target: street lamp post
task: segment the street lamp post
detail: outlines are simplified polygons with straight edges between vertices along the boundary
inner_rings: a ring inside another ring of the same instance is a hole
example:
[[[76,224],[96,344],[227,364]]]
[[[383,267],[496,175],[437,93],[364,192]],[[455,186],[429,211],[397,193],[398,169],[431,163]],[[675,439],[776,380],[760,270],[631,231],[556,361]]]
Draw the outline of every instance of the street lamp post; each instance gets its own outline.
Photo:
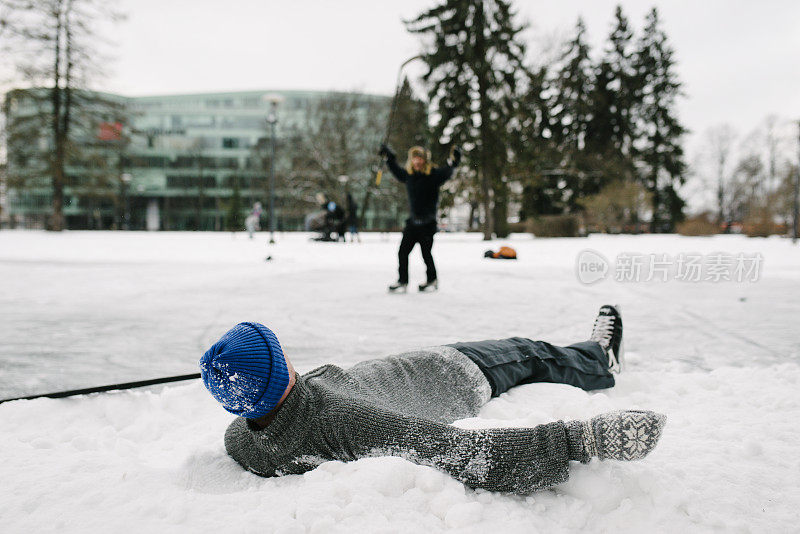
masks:
[[[797,242],[798,234],[798,217],[800,214],[800,121],[798,121],[798,165],[797,172],[795,173],[793,203],[793,235],[792,240],[793,244]]]
[[[132,175],[128,173],[123,173],[121,176],[123,199],[123,211],[122,230],[130,230],[130,212],[129,191],[129,187],[132,180]]]
[[[115,217],[119,228],[123,230],[130,230],[130,204],[129,199],[130,193],[129,189],[132,181],[132,174],[124,172],[124,157],[125,149],[130,140],[130,133],[131,131],[129,127],[119,123],[114,125],[117,137],[118,159],[118,172],[119,172],[121,204],[116,212]]]
[[[273,102],[270,113],[267,120],[271,128],[271,146],[270,169],[270,187],[269,210],[270,244],[275,244],[274,235],[275,225],[274,202],[275,177],[274,170],[275,146],[275,139],[277,118],[274,111],[277,104]]]
[[[276,132],[277,117],[276,112],[278,104],[282,101],[281,95],[266,95],[263,97],[270,105],[270,110],[266,120],[270,126],[271,140],[270,175],[269,219],[270,233],[270,245],[275,243],[274,235],[275,227],[275,209],[274,205],[275,195],[275,174],[274,170],[275,164],[275,154]]]

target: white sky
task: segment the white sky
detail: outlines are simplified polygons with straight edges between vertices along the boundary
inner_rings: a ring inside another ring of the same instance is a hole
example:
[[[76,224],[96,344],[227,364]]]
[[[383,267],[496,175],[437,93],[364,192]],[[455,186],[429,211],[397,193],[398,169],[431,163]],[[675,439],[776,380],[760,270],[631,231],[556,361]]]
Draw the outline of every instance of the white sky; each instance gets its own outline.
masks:
[[[129,17],[114,30],[118,38],[112,72],[102,88],[130,95],[256,89],[340,89],[392,94],[399,63],[419,52],[419,38],[407,33],[400,19],[411,17],[434,4],[434,0],[341,0],[334,2],[319,0],[270,1],[242,0],[122,0],[120,7]],[[800,2],[793,0],[725,0],[640,2],[629,0],[620,3],[637,31],[650,7],[656,4],[678,60],[678,70],[686,95],[679,107],[684,124],[697,134],[720,122],[729,122],[743,134],[753,129],[767,114],[776,114],[785,120],[800,119],[800,69],[796,68],[800,46]],[[520,16],[531,23],[531,56],[552,37],[569,35],[578,15],[583,15],[595,50],[603,44],[610,30],[616,1],[602,0],[516,1]]]
[[[420,51],[419,38],[406,32],[402,21],[434,5],[437,0],[294,0],[290,2],[271,0],[121,0],[118,8],[129,15],[127,20],[114,27],[112,55],[107,77],[93,88],[132,95],[259,89],[355,90],[392,95],[399,64]],[[737,130],[743,141],[770,113],[780,117],[778,125],[789,158],[796,159],[796,128],[792,121],[800,120],[800,0],[665,0],[651,3],[638,0],[515,0],[521,18],[529,22],[530,59],[534,61],[560,37],[570,36],[577,17],[583,15],[595,53],[604,45],[612,25],[614,8],[619,2],[637,33],[650,6],[657,6],[670,41],[676,51],[677,68],[686,96],[680,101],[679,112],[684,125],[692,131],[685,144],[690,158],[696,153],[703,133],[710,127],[727,121]],[[412,65],[410,75],[421,71]]]

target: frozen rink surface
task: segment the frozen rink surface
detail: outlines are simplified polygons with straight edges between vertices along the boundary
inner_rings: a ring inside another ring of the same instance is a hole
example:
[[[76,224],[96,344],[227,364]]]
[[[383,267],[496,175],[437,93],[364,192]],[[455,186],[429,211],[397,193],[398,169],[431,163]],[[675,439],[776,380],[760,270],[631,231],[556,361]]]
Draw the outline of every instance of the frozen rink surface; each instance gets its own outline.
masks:
[[[434,248],[441,285],[437,294],[388,295],[385,288],[394,278],[399,234],[364,234],[362,244],[312,243],[308,234],[284,234],[270,247],[263,232],[251,241],[242,233],[0,232],[0,398],[196,372],[200,354],[232,325],[250,319],[272,327],[300,373],[327,362],[347,366],[361,360],[423,346],[517,335],[566,344],[588,338],[597,308],[605,302],[622,304],[628,365],[613,389],[588,393],[562,384],[524,385],[490,402],[476,418],[457,423],[464,426],[528,426],[559,419],[582,419],[612,409],[647,408],[668,414],[666,432],[655,452],[641,462],[574,464],[569,482],[526,498],[471,490],[439,472],[392,457],[328,464],[304,475],[265,480],[243,471],[224,451],[222,435],[231,418],[196,381],[171,386],[59,400],[20,401],[1,404],[0,531],[263,532],[794,532],[800,507],[800,247],[778,238],[643,236],[593,236],[583,239],[535,239],[520,234],[504,241],[483,242],[478,234],[438,234]],[[589,285],[579,282],[579,266],[596,261],[595,251],[607,261],[606,278]],[[518,250],[519,261],[484,260],[483,251],[508,243]],[[423,281],[424,269],[416,248],[411,261],[411,284]],[[702,270],[686,267],[699,257]]]

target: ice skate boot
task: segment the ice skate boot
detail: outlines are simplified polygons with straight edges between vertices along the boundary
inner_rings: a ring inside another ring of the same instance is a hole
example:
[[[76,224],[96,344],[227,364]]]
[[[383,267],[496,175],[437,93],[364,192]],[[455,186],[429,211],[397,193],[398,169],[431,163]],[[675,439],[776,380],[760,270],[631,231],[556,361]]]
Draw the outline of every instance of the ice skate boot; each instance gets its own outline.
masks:
[[[438,280],[434,279],[418,286],[419,292],[432,292],[438,290]]]
[[[403,283],[398,281],[392,284],[388,288],[389,293],[407,293],[408,283]]]
[[[619,310],[619,306],[603,305],[600,309],[594,324],[593,330],[590,340],[599,343],[608,357],[609,363],[609,370],[615,373],[619,373],[622,369],[624,362],[623,328],[621,315]]]

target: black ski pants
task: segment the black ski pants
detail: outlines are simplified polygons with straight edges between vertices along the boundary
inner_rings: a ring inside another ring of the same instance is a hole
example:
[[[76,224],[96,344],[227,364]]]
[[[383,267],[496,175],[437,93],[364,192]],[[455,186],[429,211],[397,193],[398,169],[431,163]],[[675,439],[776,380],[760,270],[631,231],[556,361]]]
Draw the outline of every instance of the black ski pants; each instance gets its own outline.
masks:
[[[558,347],[542,341],[534,341],[524,338],[515,337],[501,340],[490,340],[475,342],[457,343],[449,345],[474,361],[483,372],[491,386],[493,398],[517,385],[538,382],[546,382],[567,384],[586,390],[610,388],[615,384],[614,376],[608,371],[608,358],[598,343],[593,341],[580,342],[566,347]]]
[[[431,282],[437,279],[437,275],[432,253],[433,239],[437,228],[436,221],[419,225],[408,220],[404,229],[398,253],[399,266],[398,271],[398,280],[400,283],[407,284],[409,279],[408,267],[409,255],[415,244],[419,243],[422,255],[426,268],[427,281]]]

